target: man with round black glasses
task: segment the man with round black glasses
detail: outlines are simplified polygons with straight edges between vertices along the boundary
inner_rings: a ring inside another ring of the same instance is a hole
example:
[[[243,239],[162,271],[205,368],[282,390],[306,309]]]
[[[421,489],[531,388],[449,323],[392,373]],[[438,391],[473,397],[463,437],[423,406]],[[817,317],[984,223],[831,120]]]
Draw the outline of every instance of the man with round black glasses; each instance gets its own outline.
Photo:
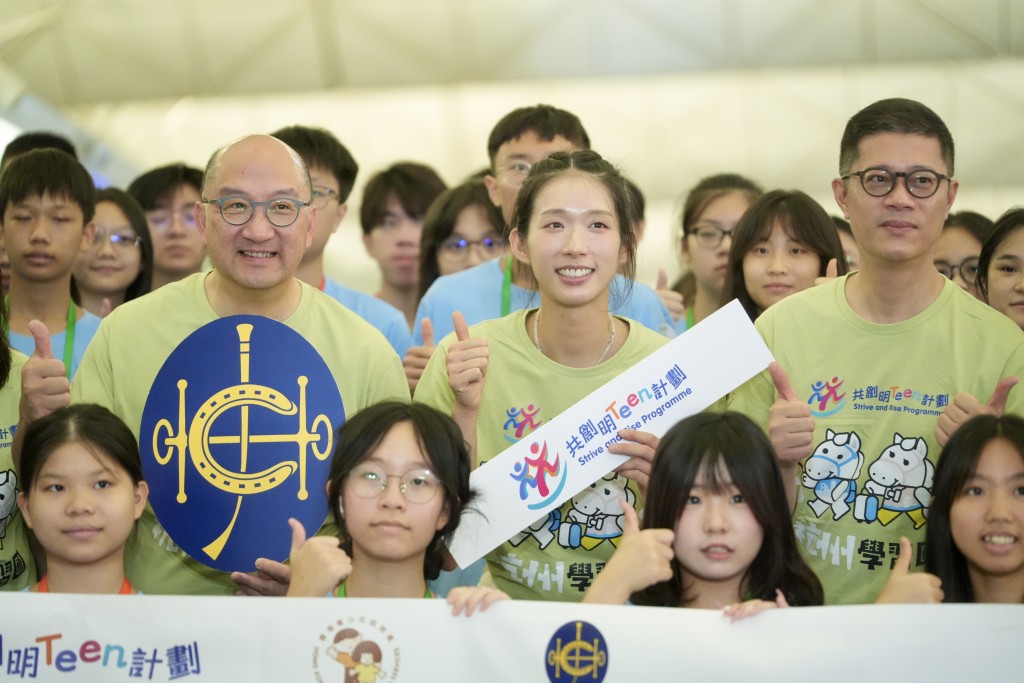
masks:
[[[1024,371],[1024,334],[1013,323],[993,311],[937,271],[932,253],[957,193],[952,136],[942,120],[925,105],[906,99],[887,99],[868,106],[849,119],[840,147],[839,176],[831,182],[836,201],[851,225],[860,254],[860,270],[788,298],[767,310],[755,323],[778,362],[735,392],[729,406],[761,421],[775,446],[791,495],[794,527],[802,552],[823,583],[827,603],[866,603],[878,599],[900,552],[911,552],[911,569],[920,570],[935,464],[942,446],[959,425],[977,413],[1024,412],[1024,390],[1010,391]],[[918,594],[941,600],[934,577],[921,575]],[[911,541],[901,551],[901,536]],[[882,599],[896,600],[890,590]]]

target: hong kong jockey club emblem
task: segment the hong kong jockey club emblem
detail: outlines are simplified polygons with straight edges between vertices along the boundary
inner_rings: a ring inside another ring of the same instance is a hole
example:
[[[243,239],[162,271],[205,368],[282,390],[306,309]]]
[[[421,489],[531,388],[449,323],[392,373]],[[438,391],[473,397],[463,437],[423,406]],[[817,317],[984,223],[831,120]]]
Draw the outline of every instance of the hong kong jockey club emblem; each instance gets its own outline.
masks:
[[[319,353],[297,331],[266,317],[233,315],[210,323],[192,333],[167,358],[150,390],[139,431],[144,474],[150,488],[150,501],[158,519],[175,543],[196,560],[221,571],[252,571],[256,558],[286,559],[290,548],[289,516],[298,519],[310,533],[322,526],[328,511],[324,490],[335,431],[345,420],[344,406],[332,373]]]

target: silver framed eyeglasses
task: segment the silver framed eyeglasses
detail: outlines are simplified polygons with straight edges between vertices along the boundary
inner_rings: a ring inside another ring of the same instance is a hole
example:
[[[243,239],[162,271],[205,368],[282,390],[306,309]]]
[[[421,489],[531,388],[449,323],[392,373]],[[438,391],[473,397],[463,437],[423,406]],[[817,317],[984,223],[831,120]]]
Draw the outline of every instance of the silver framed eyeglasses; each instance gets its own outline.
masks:
[[[906,189],[913,196],[920,199],[925,199],[932,196],[937,192],[942,180],[950,180],[951,176],[944,175],[929,169],[921,169],[908,172],[896,172],[882,167],[874,167],[840,176],[844,180],[854,176],[858,177],[865,192],[873,197],[883,197],[892,192],[899,178],[903,178]]]
[[[440,482],[430,470],[425,468],[414,468],[400,475],[386,473],[381,467],[371,464],[356,466],[346,477],[351,491],[360,497],[370,499],[380,496],[387,488],[389,480],[393,478],[399,480],[399,490],[409,502],[421,504],[430,501],[441,487]]]
[[[970,257],[958,264],[951,264],[947,262],[939,260],[935,261],[934,264],[937,270],[948,279],[953,279],[955,273],[959,271],[961,277],[967,284],[975,284],[976,282],[979,270],[979,257]]]
[[[133,232],[126,229],[117,229],[109,230],[106,228],[97,226],[90,249],[98,250],[104,245],[109,242],[116,251],[129,251],[140,246],[143,240]]]
[[[226,222],[232,225],[239,226],[246,224],[253,216],[257,207],[262,207],[267,218],[274,226],[283,228],[292,225],[296,220],[302,208],[310,205],[310,203],[287,197],[280,197],[258,202],[239,196],[230,196],[217,199],[201,199],[202,203],[215,205],[219,208],[221,215]]]

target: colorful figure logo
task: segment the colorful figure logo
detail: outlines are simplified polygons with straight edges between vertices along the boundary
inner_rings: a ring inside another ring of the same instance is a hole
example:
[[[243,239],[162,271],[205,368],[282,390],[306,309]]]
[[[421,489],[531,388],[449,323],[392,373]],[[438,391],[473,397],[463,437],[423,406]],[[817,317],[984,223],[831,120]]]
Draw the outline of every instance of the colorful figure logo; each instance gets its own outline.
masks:
[[[507,419],[503,426],[505,431],[504,438],[511,443],[516,443],[524,437],[527,433],[531,432],[539,427],[542,420],[536,417],[541,410],[532,404],[530,404],[523,408],[514,407],[510,408],[506,411]],[[507,433],[511,430],[513,435]]]
[[[327,503],[323,494],[335,431],[345,419],[341,397],[329,368],[314,348],[294,330],[268,318],[235,315],[208,324],[187,337],[167,359],[152,386],[143,415],[140,437],[144,474],[150,487],[150,500],[157,517],[173,541],[195,559],[221,571],[251,570],[256,557],[286,558],[291,547],[287,517],[298,518],[307,529],[318,529],[327,516]]]
[[[542,497],[540,501],[528,504],[528,509],[540,509],[547,506],[550,501],[556,499],[562,491],[567,479],[568,471],[561,461],[559,455],[555,453],[553,462],[548,462],[548,451],[547,442],[542,444],[534,443],[530,445],[530,452],[537,457],[532,458],[526,457],[522,462],[518,462],[513,465],[513,470],[510,474],[512,479],[519,482],[519,498],[524,501],[531,497],[532,490]],[[549,483],[549,475],[552,480],[558,478],[553,491]]]
[[[811,407],[811,414],[816,417],[826,417],[834,414],[843,408],[846,402],[846,391],[840,395],[839,391],[845,381],[836,377],[832,377],[831,381],[818,381],[811,385],[812,392],[807,402]]]
[[[607,672],[608,662],[608,650],[604,637],[596,627],[584,621],[573,621],[565,624],[556,631],[549,642],[546,654],[546,670],[550,683],[569,682],[573,683],[584,680],[599,683],[603,680]]]

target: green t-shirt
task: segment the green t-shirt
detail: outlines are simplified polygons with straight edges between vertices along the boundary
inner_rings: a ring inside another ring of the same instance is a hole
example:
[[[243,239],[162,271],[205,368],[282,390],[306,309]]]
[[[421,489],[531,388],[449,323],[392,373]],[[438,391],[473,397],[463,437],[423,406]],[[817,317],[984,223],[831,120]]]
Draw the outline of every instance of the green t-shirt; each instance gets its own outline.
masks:
[[[470,336],[488,339],[489,360],[477,430],[478,460],[482,466],[497,455],[667,343],[668,339],[630,320],[630,332],[625,343],[614,356],[596,367],[577,369],[558,364],[541,353],[527,334],[525,322],[528,311],[522,310],[500,319],[487,321],[470,328]],[[621,536],[622,519],[619,497],[624,497],[638,510],[642,507],[635,483],[612,472],[565,503],[562,507],[516,535],[487,556],[489,573],[497,586],[515,599],[578,601],[610,557]],[[438,346],[418,385],[415,398],[450,414],[455,399],[447,383],[445,354],[455,335],[448,335]],[[596,438],[607,442],[626,421],[620,423],[592,425]],[[565,443],[556,446],[565,452]]]
[[[72,402],[98,402],[119,416],[138,437],[142,416],[151,385],[169,354],[192,332],[217,318],[204,293],[205,273],[199,273],[118,307],[105,319],[87,351],[72,386]],[[330,297],[302,283],[300,303],[284,323],[304,336],[317,350],[331,369],[349,417],[368,405],[389,399],[409,400],[408,386],[400,360],[381,333]],[[126,547],[126,572],[133,585],[146,594],[232,594],[235,588],[228,574],[210,568],[194,560],[176,546],[156,519],[151,507],[147,507]],[[337,533],[332,524],[322,529],[321,533]]]
[[[11,368],[7,383],[0,390],[0,590],[20,591],[36,582],[36,568],[29,544],[28,531],[17,504],[17,495],[21,489],[13,464],[11,446],[19,421],[19,404],[21,393],[21,371],[28,357],[11,348]]]
[[[916,316],[895,324],[874,324],[863,319],[850,308],[845,295],[845,284],[852,274],[788,298],[769,308],[755,323],[798,394],[810,404],[815,420],[814,453],[802,462],[797,475],[797,500],[793,520],[799,547],[824,586],[826,604],[869,603],[876,599],[898,554],[900,536],[905,535],[915,544],[912,568],[923,568],[923,547],[935,465],[940,452],[934,436],[938,417],[957,393],[968,392],[986,402],[1000,379],[1009,375],[1024,376],[1024,333],[1012,322],[947,281],[936,301]],[[729,406],[767,427],[769,408],[777,396],[767,371],[749,381],[733,394]],[[1011,392],[1008,410],[1020,414],[1024,411],[1024,390]]]

